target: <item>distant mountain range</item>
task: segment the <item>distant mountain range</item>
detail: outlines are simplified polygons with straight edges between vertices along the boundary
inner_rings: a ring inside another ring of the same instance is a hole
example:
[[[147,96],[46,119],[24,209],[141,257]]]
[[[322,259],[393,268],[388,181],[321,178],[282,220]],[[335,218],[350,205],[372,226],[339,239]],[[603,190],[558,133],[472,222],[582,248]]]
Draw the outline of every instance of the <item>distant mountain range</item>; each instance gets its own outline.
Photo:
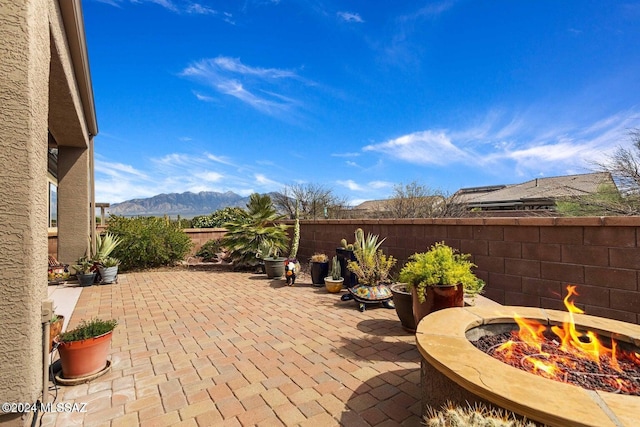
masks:
[[[244,197],[232,192],[218,193],[220,192],[202,192],[196,193],[190,192],[180,193],[161,194],[149,198],[128,200],[120,203],[111,204],[110,208],[108,209],[111,214],[124,216],[162,216],[164,215],[175,216],[179,215],[184,218],[189,218],[200,215],[207,215],[219,209],[230,206],[245,207],[249,200],[249,197]]]

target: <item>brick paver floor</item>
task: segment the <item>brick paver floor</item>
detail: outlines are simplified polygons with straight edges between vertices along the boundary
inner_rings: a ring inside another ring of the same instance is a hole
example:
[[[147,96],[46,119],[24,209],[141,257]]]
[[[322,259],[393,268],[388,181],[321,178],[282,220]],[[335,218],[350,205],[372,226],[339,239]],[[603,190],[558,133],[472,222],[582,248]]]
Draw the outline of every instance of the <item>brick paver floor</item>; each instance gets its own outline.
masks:
[[[353,301],[342,302],[337,294],[329,294],[322,288],[312,286],[308,276],[299,277],[296,287],[287,287],[281,280],[270,280],[260,274],[220,271],[197,271],[192,269],[121,274],[118,284],[84,288],[69,325],[91,317],[114,318],[120,322],[114,333],[111,352],[112,367],[109,373],[86,384],[58,387],[56,402],[86,403],[86,412],[48,413],[42,417],[42,426],[250,426],[420,426],[419,354],[412,335],[403,330],[394,310],[371,305],[361,314]]]

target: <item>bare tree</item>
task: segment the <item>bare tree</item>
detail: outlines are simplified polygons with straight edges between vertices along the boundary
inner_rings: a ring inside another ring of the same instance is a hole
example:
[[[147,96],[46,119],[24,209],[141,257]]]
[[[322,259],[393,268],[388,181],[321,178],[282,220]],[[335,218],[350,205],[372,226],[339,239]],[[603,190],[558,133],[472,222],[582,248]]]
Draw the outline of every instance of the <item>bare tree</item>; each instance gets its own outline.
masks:
[[[575,216],[640,215],[640,128],[636,128],[629,131],[632,144],[629,148],[619,147],[611,156],[601,163],[594,163],[597,171],[609,173],[613,179],[614,184],[604,184],[599,187],[597,193],[566,198],[557,201],[557,210],[564,215]]]
[[[299,219],[310,219],[327,218],[339,212],[346,204],[347,201],[333,194],[332,190],[326,188],[317,184],[310,183],[308,184],[294,184],[285,186],[282,192],[276,193],[273,197],[273,202],[277,208],[292,218],[295,216],[295,205],[297,200],[299,204]]]
[[[385,203],[383,209],[387,210],[390,217],[397,218],[424,218],[441,217],[446,207],[447,196],[441,191],[431,188],[414,181],[406,185],[400,184],[394,186],[394,190],[392,195]]]
[[[605,162],[596,164],[598,170],[611,173],[619,189],[624,195],[640,193],[640,128],[629,130],[629,135],[632,141],[631,148],[618,147],[616,151]]]

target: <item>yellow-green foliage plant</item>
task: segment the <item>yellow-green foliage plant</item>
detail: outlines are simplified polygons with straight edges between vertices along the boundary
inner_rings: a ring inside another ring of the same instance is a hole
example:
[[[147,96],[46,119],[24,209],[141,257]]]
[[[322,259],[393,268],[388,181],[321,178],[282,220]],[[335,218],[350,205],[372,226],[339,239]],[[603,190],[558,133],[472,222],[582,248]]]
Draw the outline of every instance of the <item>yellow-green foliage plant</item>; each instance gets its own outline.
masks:
[[[400,282],[407,283],[409,289],[416,287],[418,298],[421,303],[425,302],[425,289],[429,286],[448,286],[462,284],[466,294],[474,295],[480,293],[484,287],[485,283],[474,275],[472,268],[477,267],[469,260],[470,254],[461,254],[456,250],[446,245],[442,241],[432,245],[429,251],[412,255],[409,260],[401,270],[399,277]]]

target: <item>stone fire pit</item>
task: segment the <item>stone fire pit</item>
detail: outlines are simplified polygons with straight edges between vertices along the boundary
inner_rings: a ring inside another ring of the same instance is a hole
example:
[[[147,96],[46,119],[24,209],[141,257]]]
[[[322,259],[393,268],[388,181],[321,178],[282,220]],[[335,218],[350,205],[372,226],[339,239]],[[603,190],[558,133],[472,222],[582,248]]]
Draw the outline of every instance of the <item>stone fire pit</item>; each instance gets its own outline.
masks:
[[[417,346],[422,356],[421,373],[423,415],[429,406],[438,409],[448,401],[463,405],[476,402],[508,410],[532,420],[553,426],[634,427],[640,425],[640,397],[588,390],[570,384],[554,381],[510,366],[477,349],[469,340],[477,338],[479,326],[496,324],[515,324],[513,318],[514,314],[549,325],[560,325],[566,318],[568,312],[536,308],[502,306],[482,307],[478,306],[442,310],[429,315],[419,324],[416,333]],[[583,330],[591,330],[604,337],[612,337],[640,348],[640,326],[603,318],[575,314],[576,326]]]

